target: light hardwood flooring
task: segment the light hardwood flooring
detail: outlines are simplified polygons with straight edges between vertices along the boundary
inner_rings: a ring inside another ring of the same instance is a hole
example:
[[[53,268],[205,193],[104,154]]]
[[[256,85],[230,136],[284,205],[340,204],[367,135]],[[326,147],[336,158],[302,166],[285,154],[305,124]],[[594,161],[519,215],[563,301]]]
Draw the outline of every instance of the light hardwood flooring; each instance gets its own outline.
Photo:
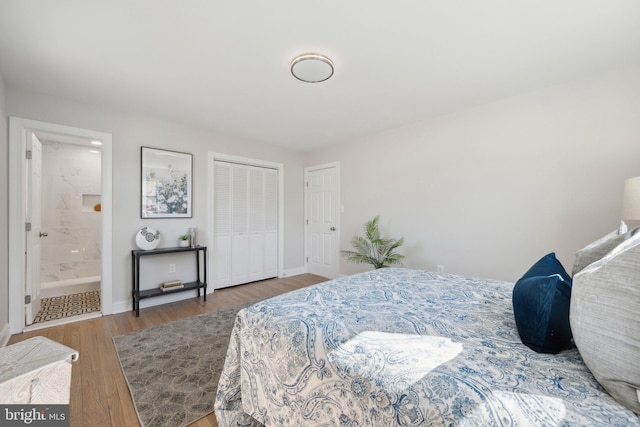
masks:
[[[140,426],[137,415],[113,345],[112,337],[137,330],[236,305],[246,302],[256,301],[328,280],[322,277],[309,274],[305,274],[281,279],[274,279],[218,290],[208,295],[206,304],[201,298],[193,298],[140,310],[140,317],[136,318],[133,312],[122,313],[14,335],[10,338],[9,345],[34,336],[44,336],[79,351],[79,360],[73,364],[70,395],[70,423],[71,427],[100,426]],[[215,415],[211,414],[191,425],[197,427],[217,427]]]

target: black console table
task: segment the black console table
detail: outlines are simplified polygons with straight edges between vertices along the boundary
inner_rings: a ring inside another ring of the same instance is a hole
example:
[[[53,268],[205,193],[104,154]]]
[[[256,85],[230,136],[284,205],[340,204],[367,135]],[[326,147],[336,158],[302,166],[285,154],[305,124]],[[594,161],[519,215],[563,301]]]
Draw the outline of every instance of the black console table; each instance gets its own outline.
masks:
[[[207,279],[207,247],[203,246],[198,246],[194,247],[179,247],[165,248],[150,250],[131,250],[132,260],[132,271],[133,287],[132,291],[133,305],[132,310],[136,312],[136,317],[139,317],[140,304],[140,300],[157,296],[192,290],[197,290],[197,296],[200,297],[200,289],[203,288],[203,293],[204,301],[206,301]],[[140,291],[140,258],[144,256],[148,256],[175,253],[182,252],[196,252],[196,262],[197,278],[195,282],[182,283],[184,287],[176,289],[171,289],[164,291],[158,288],[144,290]],[[200,269],[200,253],[203,257],[203,279],[201,282]]]

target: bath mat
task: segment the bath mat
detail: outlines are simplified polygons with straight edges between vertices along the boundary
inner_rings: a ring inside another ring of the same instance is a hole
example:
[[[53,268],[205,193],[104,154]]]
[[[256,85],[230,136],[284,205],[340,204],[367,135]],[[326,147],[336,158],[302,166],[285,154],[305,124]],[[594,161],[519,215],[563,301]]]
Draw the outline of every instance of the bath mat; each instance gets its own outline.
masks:
[[[60,319],[77,315],[101,311],[100,294],[100,290],[71,294],[41,299],[41,306],[40,310],[34,318],[33,323],[38,323],[47,321]]]

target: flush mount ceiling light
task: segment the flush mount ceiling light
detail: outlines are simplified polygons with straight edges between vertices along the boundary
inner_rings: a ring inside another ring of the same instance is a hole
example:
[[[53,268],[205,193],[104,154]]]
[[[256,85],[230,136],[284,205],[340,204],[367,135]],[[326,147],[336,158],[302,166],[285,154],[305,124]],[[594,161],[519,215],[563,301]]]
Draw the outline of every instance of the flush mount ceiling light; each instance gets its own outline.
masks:
[[[329,79],[333,75],[334,71],[333,62],[328,57],[318,54],[308,53],[297,56],[292,60],[290,68],[292,75],[303,82],[314,83],[325,81]]]

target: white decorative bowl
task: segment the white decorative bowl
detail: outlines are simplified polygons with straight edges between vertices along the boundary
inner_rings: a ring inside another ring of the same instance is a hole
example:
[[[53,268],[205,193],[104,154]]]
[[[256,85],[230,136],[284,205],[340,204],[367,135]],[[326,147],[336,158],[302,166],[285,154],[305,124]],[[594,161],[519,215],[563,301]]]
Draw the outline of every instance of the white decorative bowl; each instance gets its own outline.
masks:
[[[149,227],[144,227],[136,233],[135,241],[138,247],[143,250],[151,250],[157,248],[160,242],[160,232],[153,228]]]

